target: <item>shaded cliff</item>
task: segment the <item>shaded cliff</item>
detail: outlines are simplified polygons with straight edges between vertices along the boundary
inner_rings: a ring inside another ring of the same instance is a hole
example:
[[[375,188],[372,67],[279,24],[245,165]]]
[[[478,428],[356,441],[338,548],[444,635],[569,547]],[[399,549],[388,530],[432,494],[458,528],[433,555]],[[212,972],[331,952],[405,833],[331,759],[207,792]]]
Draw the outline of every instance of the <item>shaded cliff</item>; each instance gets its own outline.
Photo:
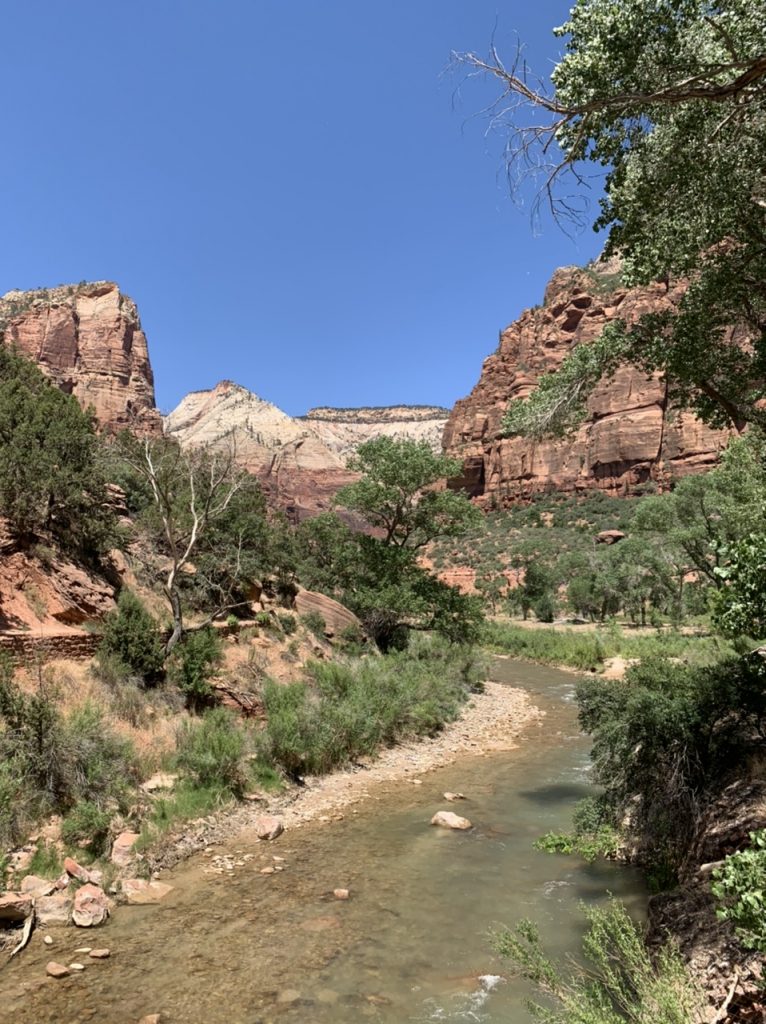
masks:
[[[612,262],[581,269],[572,267],[557,270],[547,288],[542,306],[526,311],[502,333],[497,351],[485,360],[479,380],[470,395],[456,404],[445,427],[443,442],[446,453],[464,461],[462,484],[484,505],[500,505],[544,491],[576,492],[594,489],[622,495],[651,480],[662,486],[671,479],[711,468],[728,438],[728,432],[710,429],[691,414],[669,407],[663,382],[626,365],[610,381],[600,384],[589,399],[587,420],[571,439],[538,441],[498,436],[508,401],[528,396],[542,374],[556,369],[573,346],[597,338],[606,323],[617,316],[631,322],[647,311],[661,309],[678,298],[680,292],[661,284],[627,290],[619,284],[619,267]]]
[[[161,433],[161,420],[155,405],[153,378],[146,341],[135,304],[113,282],[96,282],[30,291],[10,291],[0,298],[0,334],[5,342],[35,361],[61,389],[75,396],[84,408],[92,405],[100,426],[114,430],[128,428],[139,433]]]

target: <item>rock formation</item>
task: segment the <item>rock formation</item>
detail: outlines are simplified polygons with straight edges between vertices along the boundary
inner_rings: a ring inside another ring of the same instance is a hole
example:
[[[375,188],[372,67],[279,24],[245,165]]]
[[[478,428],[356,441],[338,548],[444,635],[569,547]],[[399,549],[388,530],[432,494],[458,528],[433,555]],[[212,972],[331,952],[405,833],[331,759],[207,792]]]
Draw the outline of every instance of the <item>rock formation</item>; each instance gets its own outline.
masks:
[[[396,407],[377,409],[313,409],[303,418],[294,418],[246,389],[230,381],[222,381],[210,390],[190,393],[165,420],[165,432],[185,446],[235,446],[238,462],[261,479],[267,494],[296,518],[330,508],[337,489],[357,478],[346,467],[347,459],[361,442],[377,436],[408,437],[426,441],[438,450],[447,412],[435,407]]]
[[[427,442],[436,453],[441,451],[442,435],[450,410],[434,406],[392,406],[351,409],[343,409],[323,407],[310,410],[303,419],[316,435],[333,451],[345,458],[351,455],[360,444],[375,437],[388,436],[398,440],[404,438]]]
[[[463,460],[464,472],[459,482],[484,506],[500,505],[545,491],[578,492],[596,488],[619,496],[651,480],[663,486],[671,479],[712,468],[729,433],[710,429],[691,414],[669,407],[665,388],[659,377],[650,377],[629,366],[622,367],[611,380],[598,386],[589,400],[587,420],[572,439],[536,441],[498,436],[508,401],[528,396],[543,373],[555,370],[574,345],[595,339],[609,320],[618,317],[630,322],[649,310],[662,308],[680,297],[680,290],[667,290],[664,284],[627,290],[619,283],[619,267],[610,262],[583,269],[571,267],[558,270],[547,287],[542,307],[525,311],[520,318],[501,333],[498,350],[485,360],[480,379],[469,396],[457,403],[444,430],[445,452]]]
[[[100,426],[115,430],[126,428],[142,433],[161,433],[161,420],[155,405],[153,379],[146,341],[135,304],[113,282],[98,282],[31,291],[10,291],[0,298],[0,337],[36,362],[62,390],[74,395],[83,407],[92,406]]]

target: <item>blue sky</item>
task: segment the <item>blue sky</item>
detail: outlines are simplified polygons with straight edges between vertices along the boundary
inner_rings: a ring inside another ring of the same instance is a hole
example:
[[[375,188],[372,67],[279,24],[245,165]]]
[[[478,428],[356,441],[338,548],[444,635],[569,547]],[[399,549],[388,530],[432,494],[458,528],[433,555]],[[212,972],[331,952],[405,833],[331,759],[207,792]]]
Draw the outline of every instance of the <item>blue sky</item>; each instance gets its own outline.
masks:
[[[518,31],[533,66],[549,69],[561,46],[549,30],[566,19],[569,2],[522,3],[451,0],[132,0],[130,4],[87,0],[29,0],[6,6],[0,82],[5,145],[0,168],[0,291],[106,278],[116,280],[138,304],[150,346],[159,406],[168,412],[186,392],[232,378],[295,415],[314,405],[372,405],[422,402],[449,405],[471,389],[503,326],[537,301],[555,266],[588,261],[601,246],[590,229],[572,241],[550,222],[535,237],[528,212],[510,201],[501,172],[499,140],[484,138],[485,122],[472,117],[487,96],[480,86],[464,87],[456,98],[457,79],[442,74],[452,50],[485,51],[497,21],[497,44],[510,52]]]

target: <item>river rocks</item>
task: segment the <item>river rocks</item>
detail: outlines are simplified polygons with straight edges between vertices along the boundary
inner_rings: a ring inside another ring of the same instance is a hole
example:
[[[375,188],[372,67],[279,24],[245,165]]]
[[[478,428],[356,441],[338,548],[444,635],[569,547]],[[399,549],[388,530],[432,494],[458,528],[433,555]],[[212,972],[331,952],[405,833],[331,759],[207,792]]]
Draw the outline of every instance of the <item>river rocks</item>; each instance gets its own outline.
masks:
[[[333,890],[333,895],[335,899],[343,901],[349,899],[350,893],[348,889],[344,888],[337,888]]]
[[[46,967],[46,972],[48,976],[58,979],[66,977],[70,975],[70,971],[68,967],[55,961],[50,961]]]
[[[75,893],[72,915],[73,922],[79,927],[92,927],[102,924],[109,915],[109,901],[103,889],[91,883],[86,883]]]
[[[161,1024],[161,1014],[158,1013],[146,1015],[139,1020],[138,1024]]]
[[[444,799],[450,802],[458,801],[467,799],[462,793],[458,792],[452,792],[448,791],[443,794]]]
[[[114,841],[111,852],[110,859],[112,863],[118,867],[124,868],[130,865],[135,856],[133,848],[139,837],[138,833],[127,831],[120,834]]]
[[[454,830],[467,830],[473,827],[471,821],[452,812],[444,811],[440,811],[435,814],[431,820],[431,825]]]
[[[73,962],[68,965],[70,971],[79,972],[83,972],[86,966],[78,962]]]
[[[284,826],[281,819],[270,815],[266,815],[258,818],[255,823],[255,830],[259,839],[264,840],[272,840],[281,835],[284,830]]]
[[[73,903],[72,899],[64,893],[59,893],[48,896],[37,898],[35,902],[35,915],[37,924],[43,926],[60,924],[65,925],[69,922]]]
[[[48,945],[48,946],[52,945],[54,941],[51,935],[45,935],[43,940],[44,944]]]
[[[0,923],[7,924],[13,924],[23,922],[31,914],[33,906],[33,897],[27,893],[6,892],[0,896]]]
[[[100,948],[96,949],[91,949],[88,954],[91,959],[96,959],[101,960],[110,958],[111,954],[110,949],[106,948]]]
[[[54,892],[56,888],[56,883],[34,875],[27,875],[22,880],[20,887],[21,892],[29,894],[35,899],[43,896],[47,896]]]
[[[162,882],[134,878],[122,880],[122,893],[129,905],[149,905],[158,903],[173,890],[173,886]]]
[[[84,883],[89,883],[92,881],[91,876],[88,870],[70,857],[66,857],[63,864],[65,872],[72,878]]]

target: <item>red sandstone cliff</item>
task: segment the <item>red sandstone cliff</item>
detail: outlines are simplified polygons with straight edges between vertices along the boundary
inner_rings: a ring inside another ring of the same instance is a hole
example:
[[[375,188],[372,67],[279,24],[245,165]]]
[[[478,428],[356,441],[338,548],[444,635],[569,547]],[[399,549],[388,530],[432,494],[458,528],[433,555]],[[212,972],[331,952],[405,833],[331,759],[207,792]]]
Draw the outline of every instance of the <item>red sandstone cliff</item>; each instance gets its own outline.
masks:
[[[161,434],[161,420],[155,405],[153,379],[146,341],[135,304],[113,282],[97,282],[28,292],[12,291],[0,298],[0,332],[6,342],[35,361],[62,389],[74,395],[84,407],[92,406],[100,424],[107,429],[129,428],[140,433]]]
[[[661,485],[676,477],[706,470],[713,465],[729,434],[710,429],[689,413],[668,408],[663,383],[626,365],[611,380],[598,386],[589,400],[587,420],[572,439],[535,442],[522,438],[499,438],[500,425],[509,401],[528,396],[543,373],[556,369],[573,346],[596,338],[609,320],[618,317],[630,322],[651,309],[659,309],[679,296],[662,284],[628,290],[620,286],[618,268],[613,264],[602,264],[586,270],[571,267],[558,270],[547,287],[543,306],[528,311],[502,332],[498,350],[485,360],[479,380],[470,395],[456,404],[444,430],[444,451],[464,462],[462,483],[483,505],[501,504],[544,491],[576,492],[596,488],[615,494],[628,493],[637,485],[653,480]]]

